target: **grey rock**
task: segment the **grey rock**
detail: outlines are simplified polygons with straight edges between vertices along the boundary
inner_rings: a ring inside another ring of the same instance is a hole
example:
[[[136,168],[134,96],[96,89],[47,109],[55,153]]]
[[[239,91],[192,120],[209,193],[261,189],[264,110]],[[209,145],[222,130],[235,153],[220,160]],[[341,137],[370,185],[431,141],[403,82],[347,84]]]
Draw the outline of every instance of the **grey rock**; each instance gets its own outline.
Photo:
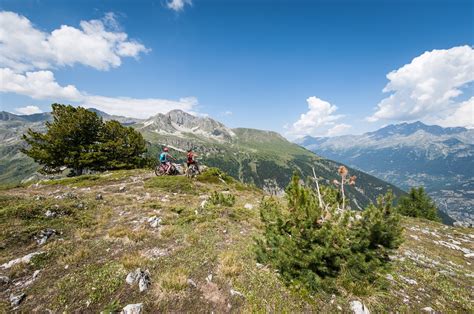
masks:
[[[8,284],[10,281],[9,277],[7,276],[1,275],[0,278],[0,285]]]
[[[20,258],[15,259],[1,265],[0,264],[0,268],[7,269],[8,269],[15,265],[22,263],[29,263],[34,256],[39,254],[43,254],[43,252],[39,251],[38,252],[34,252],[26,255]]]
[[[57,233],[56,230],[48,228],[41,231],[38,236],[35,237],[36,240],[38,245],[42,245],[46,243],[49,238]]]
[[[139,291],[142,292],[146,290],[150,287],[151,283],[151,276],[148,270],[147,270],[143,272],[142,272],[140,277],[139,280]]]
[[[45,213],[45,216],[49,218],[53,217],[57,215],[56,212],[54,212],[48,209]]]
[[[417,281],[413,279],[408,278],[400,275],[400,278],[404,280],[407,283],[411,285],[417,285]]]
[[[12,307],[16,307],[20,305],[20,304],[26,296],[25,292],[20,294],[16,295],[11,294],[9,299]]]
[[[103,200],[103,198],[102,194],[98,193],[100,194],[97,194],[95,199],[98,200]]]
[[[159,226],[161,222],[161,218],[160,218],[156,216],[153,216],[148,219],[148,221],[149,225],[153,228],[155,228]]]
[[[126,188],[125,186],[121,186],[118,190],[119,192],[123,192],[127,189]]]
[[[136,282],[138,281],[138,277],[141,271],[140,268],[137,268],[136,270],[129,273],[126,278],[126,282],[130,285],[132,285]]]
[[[135,304],[129,304],[123,308],[121,314],[138,314],[142,313],[143,309],[143,303],[139,303]]]
[[[126,278],[126,282],[130,285],[133,285],[138,282],[139,291],[142,292],[148,289],[151,284],[151,276],[148,270],[143,271],[139,268],[138,268],[134,271],[129,273]]]
[[[355,300],[350,302],[350,307],[354,314],[370,314],[370,312],[366,306],[362,303],[359,301]]]
[[[244,297],[244,295],[240,292],[236,290],[232,289],[230,289],[230,293],[232,297],[233,296]]]
[[[187,281],[188,285],[192,286],[194,288],[198,287],[197,286],[197,285],[192,279],[188,279]]]
[[[430,307],[425,307],[421,309],[421,311],[429,313],[435,313],[435,311]]]

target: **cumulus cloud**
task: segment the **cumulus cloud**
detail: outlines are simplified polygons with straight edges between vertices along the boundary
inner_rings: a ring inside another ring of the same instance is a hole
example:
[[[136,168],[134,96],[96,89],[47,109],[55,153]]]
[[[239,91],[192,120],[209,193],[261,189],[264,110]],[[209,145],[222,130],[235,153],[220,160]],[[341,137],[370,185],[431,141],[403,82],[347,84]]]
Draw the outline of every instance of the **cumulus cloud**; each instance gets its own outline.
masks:
[[[28,96],[34,99],[47,99],[53,101],[62,101],[88,107],[93,107],[111,114],[122,115],[139,118],[145,118],[174,109],[179,109],[190,112],[198,105],[197,99],[192,97],[175,100],[152,98],[108,97],[97,95],[92,95],[78,89],[73,85],[60,85],[56,80],[54,74],[51,70],[59,66],[72,66],[76,64],[82,64],[100,70],[107,70],[121,65],[122,58],[127,57],[137,58],[141,54],[150,50],[135,40],[129,40],[127,34],[122,32],[114,14],[109,12],[100,20],[80,21],[80,28],[63,25],[49,33],[39,30],[25,17],[13,12],[0,11],[0,93],[12,93]],[[14,109],[20,113],[28,114],[42,112],[37,106],[26,106]],[[185,1],[183,5],[191,2]],[[179,8],[179,3],[174,6]]]
[[[328,102],[314,96],[307,98],[308,107],[308,111],[300,116],[300,118],[290,126],[287,129],[286,135],[294,138],[307,135],[316,136],[331,136],[340,135],[349,129],[350,125],[337,122],[344,116],[336,113],[337,109],[336,105],[332,105]]]
[[[37,113],[41,113],[42,111],[39,107],[30,105],[30,106],[21,107],[19,108],[15,108],[15,111],[22,114],[28,115]]]
[[[455,117],[451,116],[457,112],[463,112],[469,109],[469,103],[472,111],[472,101],[470,100],[462,105],[457,102],[456,98],[463,93],[463,88],[474,81],[474,49],[469,46],[461,46],[448,49],[428,51],[415,58],[409,63],[387,75],[388,83],[382,91],[391,94],[379,102],[373,115],[366,119],[372,122],[380,120],[403,121],[423,120],[428,122],[441,121],[457,126],[472,124],[472,120],[466,119],[459,113]]]
[[[0,11],[0,66],[11,68],[17,72],[23,72],[38,69],[50,69],[59,66],[72,66],[76,64],[82,64],[100,70],[107,70],[111,68],[120,66],[123,57],[132,57],[136,58],[141,54],[150,51],[144,45],[134,40],[129,40],[126,33],[119,31],[119,26],[113,13],[107,13],[102,20],[80,21],[80,28],[63,25],[49,33],[39,30],[25,17],[14,12]]]
[[[184,9],[185,5],[192,5],[192,0],[170,0],[172,1],[168,1],[166,5],[167,7],[168,8],[177,12],[181,11]]]
[[[0,92],[8,93],[9,92],[28,96],[34,99],[58,99],[72,101],[80,101],[82,97],[81,93],[73,85],[61,86],[55,81],[54,74],[50,71],[45,71],[27,72],[24,74],[18,74],[7,68],[0,68]]]
[[[111,114],[120,115],[138,118],[147,118],[158,113],[164,113],[174,109],[180,109],[191,113],[198,104],[198,100],[194,97],[182,98],[178,100],[171,100],[155,98],[145,98],[145,99],[125,97],[109,97],[94,95],[79,91],[76,87],[72,85],[62,86],[55,81],[54,74],[50,71],[45,71],[27,72],[24,74],[17,74],[10,69],[0,68],[0,92],[8,93],[9,92],[28,96],[34,99],[49,99],[53,101],[58,101],[60,100],[70,102],[87,107],[93,107]],[[21,112],[20,109],[31,110],[30,106],[23,108],[18,108],[17,111]]]

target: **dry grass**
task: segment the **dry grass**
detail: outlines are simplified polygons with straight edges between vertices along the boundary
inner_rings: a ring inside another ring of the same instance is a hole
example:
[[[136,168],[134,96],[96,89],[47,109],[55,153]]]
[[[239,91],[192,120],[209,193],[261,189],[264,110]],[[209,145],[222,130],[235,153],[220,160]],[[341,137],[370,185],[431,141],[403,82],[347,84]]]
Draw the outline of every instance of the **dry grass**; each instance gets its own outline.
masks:
[[[76,265],[80,263],[80,262],[88,257],[93,253],[91,249],[85,246],[80,246],[80,247],[76,249],[73,253],[62,256],[59,259],[59,263],[63,265]]]
[[[187,288],[188,271],[184,268],[177,268],[177,269],[169,271],[160,276],[160,286],[163,291],[170,292],[179,292]]]
[[[234,251],[225,251],[227,252],[222,252],[219,256],[219,266],[218,268],[220,273],[227,277],[234,277],[241,273],[243,269],[243,263],[240,258],[240,254]]]
[[[145,269],[147,268],[150,261],[145,257],[144,257],[138,252],[130,252],[123,255],[120,259],[120,261],[123,266],[127,271],[131,271],[136,269],[139,268]]]

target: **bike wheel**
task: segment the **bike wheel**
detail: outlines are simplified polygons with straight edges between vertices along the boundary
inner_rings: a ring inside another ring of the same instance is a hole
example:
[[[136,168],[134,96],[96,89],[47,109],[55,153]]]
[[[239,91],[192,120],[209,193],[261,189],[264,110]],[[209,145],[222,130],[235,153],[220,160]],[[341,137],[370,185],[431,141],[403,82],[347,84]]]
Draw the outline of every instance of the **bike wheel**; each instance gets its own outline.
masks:
[[[155,172],[156,176],[162,176],[163,174],[160,170],[160,166],[156,166],[155,168]]]

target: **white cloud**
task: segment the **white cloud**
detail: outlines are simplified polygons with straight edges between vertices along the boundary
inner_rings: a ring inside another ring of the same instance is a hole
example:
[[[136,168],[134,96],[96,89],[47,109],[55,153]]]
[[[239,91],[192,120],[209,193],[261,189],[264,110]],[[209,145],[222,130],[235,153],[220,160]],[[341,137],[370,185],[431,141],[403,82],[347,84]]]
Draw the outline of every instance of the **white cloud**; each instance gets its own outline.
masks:
[[[224,116],[229,116],[233,115],[233,112],[231,111],[226,111],[221,114]]]
[[[7,68],[0,68],[0,92],[8,93],[9,92],[28,96],[34,99],[57,99],[73,101],[80,101],[82,97],[81,93],[73,85],[61,86],[55,81],[54,74],[50,71],[45,71],[27,72],[24,74],[18,74]]]
[[[474,128],[474,97],[471,98],[459,104],[455,109],[453,113],[444,118],[433,122],[442,126],[447,127],[463,126],[469,128]]]
[[[165,113],[175,109],[180,109],[184,111],[192,113],[194,108],[198,105],[198,100],[193,97],[182,98],[176,101],[172,100],[152,98],[142,99],[123,97],[107,97],[90,95],[92,96],[86,96],[84,101],[80,104],[88,108],[95,108],[110,114],[138,118],[148,118],[159,113]]]
[[[30,105],[30,106],[21,107],[19,108],[15,108],[15,111],[22,114],[28,115],[37,113],[41,113],[42,111],[39,107]]]
[[[309,111],[301,115],[297,121],[287,128],[286,135],[293,138],[309,135],[314,136],[330,136],[339,135],[345,132],[351,126],[341,123],[336,122],[344,116],[342,115],[335,114],[337,107],[328,102],[314,96],[307,98],[308,107]]]
[[[352,126],[347,124],[341,123],[342,124],[337,124],[333,127],[328,130],[327,131],[327,136],[335,136],[345,134],[347,130],[349,130]]]
[[[461,46],[449,49],[428,51],[415,58],[409,63],[387,75],[389,82],[385,87],[383,91],[391,94],[379,103],[374,114],[366,119],[372,122],[380,120],[403,121],[424,120],[428,122],[447,120],[451,125],[466,125],[473,122],[459,115],[447,118],[459,110],[464,110],[470,106],[466,103],[464,109],[460,109],[460,104],[456,102],[456,97],[462,94],[462,89],[469,83],[474,81],[474,49],[469,46]]]
[[[192,5],[192,0],[171,0],[167,2],[166,6],[170,9],[175,11],[178,12],[183,10],[185,5]]]
[[[76,64],[82,64],[100,70],[107,70],[111,68],[120,66],[122,57],[132,57],[136,58],[142,53],[149,52],[148,48],[134,40],[128,40],[128,34],[119,31],[119,26],[113,13],[107,13],[102,20],[80,21],[80,28],[63,25],[49,33],[39,30],[25,17],[13,12],[0,11],[0,66],[11,68],[17,72],[21,72],[38,69],[49,69],[59,66],[72,66]]]
[[[93,107],[111,114],[140,118],[147,118],[158,113],[165,113],[174,109],[180,109],[191,113],[198,104],[198,100],[194,97],[182,98],[176,101],[156,98],[148,98],[144,99],[124,97],[108,97],[96,95],[92,95],[79,91],[74,85],[61,86],[55,81],[54,74],[50,71],[45,71],[27,72],[23,74],[14,73],[11,69],[0,68],[0,92],[6,93],[9,92],[28,96],[34,99],[48,99],[52,101],[58,101],[60,100],[70,102],[87,107]]]

